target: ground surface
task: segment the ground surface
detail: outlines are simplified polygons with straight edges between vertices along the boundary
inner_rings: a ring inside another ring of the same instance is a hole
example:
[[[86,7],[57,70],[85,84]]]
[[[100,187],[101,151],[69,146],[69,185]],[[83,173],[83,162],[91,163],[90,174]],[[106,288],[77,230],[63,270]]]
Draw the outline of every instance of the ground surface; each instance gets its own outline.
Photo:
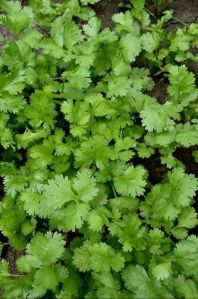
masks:
[[[173,0],[170,6],[175,12],[175,16],[187,23],[198,22],[198,1],[196,0]]]
[[[174,9],[175,17],[181,21],[187,23],[198,22],[198,0],[172,0],[169,6],[170,9]],[[102,27],[106,27],[113,28],[112,15],[118,12],[119,10],[118,4],[121,0],[102,0],[94,6],[94,8],[98,17],[101,18],[102,23]],[[176,150],[175,156],[180,160],[186,165],[186,169],[188,173],[193,173],[198,177],[198,164],[195,164],[192,155],[192,150],[196,149],[194,148],[185,149],[181,148]],[[150,180],[154,183],[158,183],[166,171],[166,166],[161,165],[160,161],[158,157],[149,162],[144,166],[149,170]],[[12,274],[17,274],[15,262],[18,257],[23,254],[23,252],[19,252],[10,247],[6,247],[3,253],[3,257],[9,261],[10,269]],[[156,84],[153,94],[162,104],[166,97],[166,92],[165,83],[160,79]],[[13,37],[0,25],[0,35],[8,39]],[[170,28],[174,29],[182,23],[175,20],[170,24]],[[198,67],[191,63],[190,67],[194,72],[198,79]]]
[[[173,9],[175,13],[175,17],[179,18],[181,20],[186,23],[198,22],[198,1],[196,0],[171,0],[168,9]],[[121,0],[103,0],[101,1],[95,5],[95,9],[98,16],[99,17],[101,18],[103,27],[112,27],[113,24],[111,19],[112,15],[119,11],[119,7],[118,9],[118,4]],[[171,24],[177,24],[176,20]]]

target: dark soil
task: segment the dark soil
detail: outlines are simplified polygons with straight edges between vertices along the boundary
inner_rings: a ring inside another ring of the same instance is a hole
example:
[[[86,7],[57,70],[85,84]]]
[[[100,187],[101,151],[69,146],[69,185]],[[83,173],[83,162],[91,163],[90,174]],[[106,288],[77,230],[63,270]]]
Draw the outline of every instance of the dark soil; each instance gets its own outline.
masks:
[[[150,94],[150,96],[154,97],[160,104],[164,104],[167,100],[168,99],[167,86],[167,82],[165,82],[164,78],[159,78],[161,79],[155,80],[155,85],[153,89],[149,94]]]
[[[8,30],[2,25],[0,25],[0,47],[2,47],[4,42],[4,40],[9,40],[13,39],[14,36],[8,32]]]
[[[148,162],[144,164],[144,166],[148,171],[149,176],[148,177],[149,181],[153,184],[157,184],[161,182],[168,169],[167,168],[164,164],[163,166],[160,159],[160,157],[158,157],[151,160],[148,160]]]
[[[198,163],[196,163],[192,155],[192,154],[194,150],[198,150],[198,146],[193,146],[195,147],[185,148],[178,148],[175,153],[174,156],[184,164],[188,173],[191,173],[198,177]]]
[[[119,10],[118,3],[119,5],[120,0],[102,0],[94,6],[94,10],[95,10],[97,17],[99,17],[101,20],[102,28],[107,27],[111,28],[113,27],[112,16],[118,12]]]
[[[8,248],[4,258],[8,261],[9,265],[9,269],[10,273],[14,275],[18,275],[19,273],[16,267],[16,262],[19,257],[23,255],[24,255],[25,252],[22,250],[19,251],[14,249],[15,248],[9,247]]]
[[[175,17],[181,20],[186,23],[198,22],[198,1],[196,0],[172,0],[170,6],[170,8],[174,10],[175,14],[174,13]]]
[[[172,28],[177,27],[182,25],[179,21],[183,22],[188,24],[194,22],[198,22],[198,0],[170,0],[170,3],[168,9],[173,9],[174,11],[174,17],[178,19],[171,22]],[[118,4],[122,1],[118,0],[102,0],[94,6],[95,12],[96,10],[96,14],[102,21],[102,27],[108,27],[112,28],[113,27],[112,16],[120,10],[118,6]]]
[[[198,87],[198,63],[195,63],[191,61],[188,61],[186,64],[189,69],[193,72],[194,72],[194,73],[196,77],[196,82]],[[191,51],[194,55],[198,55],[198,49],[192,49]]]

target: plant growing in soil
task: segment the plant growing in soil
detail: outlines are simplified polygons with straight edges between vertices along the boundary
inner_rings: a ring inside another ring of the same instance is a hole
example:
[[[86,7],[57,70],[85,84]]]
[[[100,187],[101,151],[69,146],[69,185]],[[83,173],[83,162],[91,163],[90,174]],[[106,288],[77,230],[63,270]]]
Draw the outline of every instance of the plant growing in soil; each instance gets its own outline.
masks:
[[[157,13],[158,14],[162,13],[166,8],[167,10],[167,8],[171,1],[169,0],[154,0],[156,1],[151,1],[151,2],[154,6]]]
[[[0,174],[2,178],[0,210],[0,228],[2,239],[2,259],[0,265],[0,285],[2,298],[58,298],[146,298],[198,298],[198,241],[195,229],[197,222],[195,196],[198,189],[198,181],[194,174],[187,172],[185,166],[177,157],[176,152],[180,149],[194,149],[193,156],[197,162],[198,129],[197,112],[197,92],[195,76],[186,66],[189,61],[196,63],[197,57],[192,50],[198,46],[198,24],[190,24],[173,32],[165,25],[172,19],[173,11],[166,11],[158,20],[153,20],[145,7],[145,0],[132,0],[130,8],[113,16],[114,29],[102,28],[100,20],[95,16],[94,5],[99,0],[72,0],[66,1],[30,0],[28,6],[21,6],[20,2],[2,0],[0,6],[1,13],[0,21],[11,37],[2,44],[0,62],[0,141],[1,151]],[[14,252],[18,252],[14,266],[10,264],[5,251],[10,249]],[[160,81],[161,92],[155,91]]]

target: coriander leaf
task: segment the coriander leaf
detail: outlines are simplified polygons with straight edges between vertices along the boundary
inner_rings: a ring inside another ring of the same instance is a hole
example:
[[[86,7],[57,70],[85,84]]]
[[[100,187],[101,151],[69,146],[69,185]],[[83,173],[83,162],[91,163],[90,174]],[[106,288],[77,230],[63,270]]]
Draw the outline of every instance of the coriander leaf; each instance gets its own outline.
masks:
[[[171,273],[171,264],[170,262],[167,262],[160,264],[154,267],[152,270],[154,277],[158,280],[163,280],[169,278],[169,277]]]
[[[64,242],[61,235],[57,233],[52,234],[51,232],[47,232],[45,235],[39,232],[35,235],[31,241],[27,246],[27,253],[25,256],[21,256],[17,261],[17,264],[20,270],[24,272],[24,271],[28,271],[32,268],[39,268],[44,265],[48,266],[54,263],[63,256],[64,250]]]
[[[71,185],[67,177],[64,178],[62,175],[57,175],[54,180],[49,180],[47,185],[44,186],[44,190],[43,194],[46,200],[45,201],[48,206],[52,211],[62,207],[64,204],[72,200],[73,198],[73,193],[71,187]]]
[[[123,54],[126,61],[130,62],[134,61],[136,57],[140,54],[141,50],[141,43],[140,39],[132,34],[129,33],[127,34],[121,38],[120,43]]]
[[[123,270],[122,275],[122,277],[127,288],[133,291],[135,288],[139,288],[143,286],[145,287],[149,284],[149,280],[150,280],[147,273],[143,267],[139,266],[131,266],[131,265],[129,266]]]
[[[56,211],[51,215],[50,220],[52,226],[61,230],[66,231],[64,232],[74,231],[81,228],[88,215],[90,208],[89,204],[87,203],[71,203],[66,207]]]
[[[87,24],[83,26],[83,29],[86,35],[93,37],[97,35],[98,34],[100,30],[101,22],[98,18],[94,17],[90,19]]]
[[[90,171],[87,169],[82,169],[82,170],[78,172],[76,178],[74,178],[73,183],[73,188],[76,190],[79,200],[83,202],[87,202],[91,201],[94,197],[96,197],[98,193],[98,189],[96,186],[96,181],[94,177],[92,177],[91,171]]]
[[[159,47],[161,39],[160,35],[156,32],[151,32],[153,33],[148,32],[144,34],[143,34],[141,38],[142,44],[143,49],[149,53],[151,53],[153,52]]]
[[[30,7],[26,7],[22,8],[20,2],[18,1],[2,1],[2,8],[6,15],[1,15],[0,18],[0,22],[1,22],[6,26],[7,26],[12,33],[18,33],[22,30],[30,26],[33,21],[33,17],[34,17],[32,10]]]
[[[98,165],[96,166],[100,168],[105,166],[110,158],[111,154],[110,148],[108,147],[108,143],[106,139],[102,136],[98,135],[93,136],[95,137],[91,137],[85,141],[81,143],[80,149],[76,149],[75,156],[76,166],[87,167],[89,167],[92,163]]]
[[[117,253],[108,245],[104,243],[100,243],[90,244],[89,242],[85,242],[82,247],[75,249],[73,260],[74,265],[82,272],[90,271],[90,270],[98,272],[105,272],[110,270],[111,269],[115,271],[116,272],[120,271],[124,266],[124,259],[121,254]]]
[[[135,167],[131,166],[128,166],[123,173],[120,173],[116,174],[115,172],[114,184],[117,192],[125,196],[129,195],[134,196],[138,196],[143,194],[144,193],[144,189],[146,186],[146,179],[145,181],[146,175],[146,171],[140,166]]]
[[[23,109],[24,105],[25,105],[25,101],[23,97],[18,95],[14,96],[4,95],[0,95],[0,112],[11,112],[16,113],[22,109]]]
[[[197,257],[198,253],[198,239],[193,234],[192,236],[188,236],[188,238],[184,240],[179,242],[176,247],[174,252],[176,265],[178,266],[182,274],[183,274],[188,277],[197,277],[198,271],[196,264]]]
[[[147,101],[146,102],[140,114],[142,121],[143,124],[149,132],[151,132],[155,131],[159,133],[163,131],[172,131],[174,128],[175,124],[174,119],[178,119],[179,115],[178,112],[178,108],[171,103],[167,102],[163,105],[160,105],[156,100],[151,98]]]

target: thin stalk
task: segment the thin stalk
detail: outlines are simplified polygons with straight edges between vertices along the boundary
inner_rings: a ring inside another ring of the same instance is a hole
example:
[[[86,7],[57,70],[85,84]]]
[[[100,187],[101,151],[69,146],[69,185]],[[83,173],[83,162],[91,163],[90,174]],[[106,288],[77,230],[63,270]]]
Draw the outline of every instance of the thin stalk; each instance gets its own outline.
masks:
[[[6,274],[0,273],[0,276],[7,277],[20,277],[25,275],[19,274]]]
[[[172,19],[176,21],[178,23],[180,23],[184,25],[185,26],[189,25],[188,24],[182,20],[176,17],[172,17]]]
[[[146,8],[145,9],[150,15],[156,19],[158,18],[155,16],[155,15],[150,9]]]
[[[115,198],[117,198],[117,194],[115,189],[113,185],[112,186],[112,190]]]

